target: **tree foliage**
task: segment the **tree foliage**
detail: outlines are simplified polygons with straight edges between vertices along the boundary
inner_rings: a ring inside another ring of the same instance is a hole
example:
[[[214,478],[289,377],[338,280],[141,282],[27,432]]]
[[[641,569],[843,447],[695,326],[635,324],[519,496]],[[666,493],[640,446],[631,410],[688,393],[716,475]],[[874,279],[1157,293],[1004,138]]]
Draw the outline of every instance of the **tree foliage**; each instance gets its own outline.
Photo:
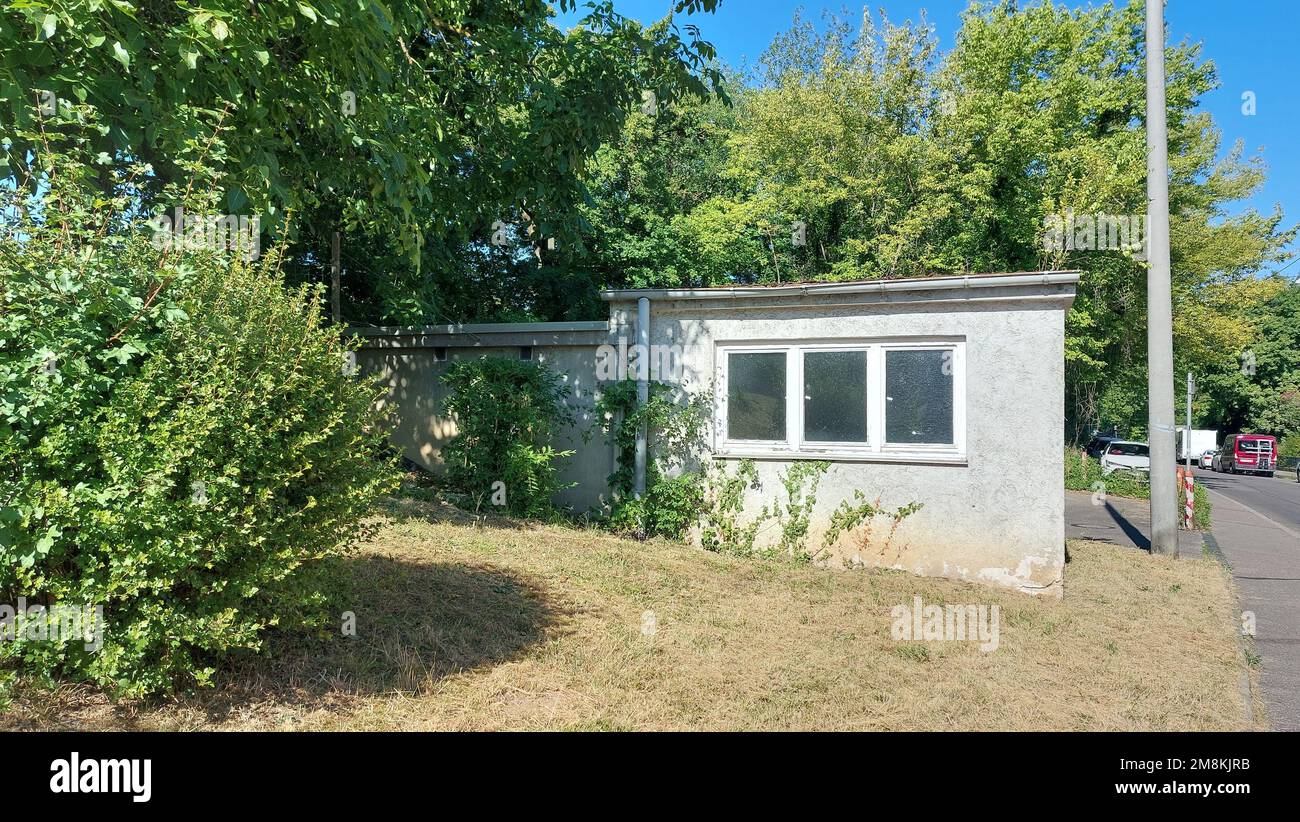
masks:
[[[859,26],[831,14],[820,27],[797,15],[791,29],[776,38],[753,75],[733,79],[735,107],[721,115],[714,104],[682,100],[653,123],[633,114],[619,140],[601,152],[592,173],[597,243],[585,269],[605,270],[613,283],[621,273],[637,284],[678,286],[1079,268],[1083,275],[1067,325],[1067,406],[1075,438],[1103,425],[1142,436],[1146,425],[1146,264],[1130,251],[1054,249],[1044,242],[1046,220],[1054,215],[1146,215],[1144,20],[1141,4],[1070,9],[1056,4],[974,4],[964,13],[953,49],[943,54],[926,22],[898,24],[865,13]],[[1202,424],[1225,428],[1252,419],[1278,433],[1289,429],[1290,400],[1286,388],[1254,402],[1210,376],[1237,366],[1243,349],[1263,347],[1258,309],[1277,293],[1280,283],[1256,275],[1284,259],[1297,228],[1284,226],[1282,215],[1236,209],[1264,183],[1265,165],[1236,146],[1222,152],[1219,128],[1196,104],[1217,82],[1214,65],[1191,43],[1172,43],[1166,51],[1176,371],[1194,370],[1219,397],[1197,400]]]
[[[344,232],[352,319],[415,321],[476,306],[442,298],[465,263],[486,254],[496,221],[512,225],[511,248],[524,257],[559,237],[561,249],[580,241],[581,172],[593,152],[620,129],[624,115],[649,93],[665,104],[684,94],[704,94],[719,78],[708,64],[714,52],[693,27],[679,28],[670,16],[649,28],[616,13],[609,1],[592,3],[580,26],[563,33],[550,22],[551,8],[542,0],[396,0],[307,0],[283,2],[132,0],[8,0],[0,3],[0,121],[29,130],[33,121],[74,103],[92,106],[106,127],[87,148],[119,167],[140,160],[153,169],[140,188],[145,207],[171,208],[160,195],[181,173],[176,161],[185,145],[223,125],[227,133],[220,211],[261,215],[266,229],[292,240],[287,269],[299,279],[321,279],[334,231]],[[677,0],[673,13],[711,11],[718,0]],[[540,293],[538,311],[557,305]],[[560,9],[573,10],[575,0],[560,0]]]

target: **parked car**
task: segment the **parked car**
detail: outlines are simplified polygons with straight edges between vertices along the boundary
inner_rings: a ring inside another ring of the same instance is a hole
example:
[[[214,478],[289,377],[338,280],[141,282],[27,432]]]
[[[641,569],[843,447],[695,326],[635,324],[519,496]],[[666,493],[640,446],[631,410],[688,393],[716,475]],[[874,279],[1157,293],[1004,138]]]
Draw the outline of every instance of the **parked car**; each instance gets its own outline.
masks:
[[[1101,472],[1104,476],[1121,469],[1144,471],[1150,471],[1150,460],[1149,445],[1145,443],[1114,440],[1107,445],[1100,459]]]
[[[1212,468],[1213,459],[1217,452],[1215,449],[1208,449],[1203,452],[1198,459],[1198,467],[1205,469],[1209,469]]]
[[[1277,464],[1277,439],[1269,435],[1237,434],[1226,437],[1220,449],[1217,470],[1229,473],[1255,473],[1272,477]]]
[[[1088,456],[1099,459],[1108,445],[1112,442],[1118,440],[1118,437],[1098,434],[1093,436],[1085,447],[1085,450]]]

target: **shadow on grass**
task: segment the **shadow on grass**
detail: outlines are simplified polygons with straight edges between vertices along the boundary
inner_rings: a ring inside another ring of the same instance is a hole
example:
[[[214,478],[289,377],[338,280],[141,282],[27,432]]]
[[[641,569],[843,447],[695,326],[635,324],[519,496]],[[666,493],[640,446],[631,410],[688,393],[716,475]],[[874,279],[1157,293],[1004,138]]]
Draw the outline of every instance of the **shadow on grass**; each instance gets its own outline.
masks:
[[[511,518],[493,512],[488,505],[478,512],[460,508],[446,501],[408,496],[389,496],[378,501],[378,510],[394,522],[401,523],[413,520],[432,523],[443,523],[466,526],[480,524],[488,525],[495,528],[523,529],[529,526],[528,521]]]
[[[298,711],[335,708],[350,696],[425,692],[445,676],[495,665],[515,659],[544,641],[562,619],[539,586],[501,569],[453,563],[414,563],[385,557],[367,556],[340,560],[335,576],[343,590],[331,597],[332,609],[339,611],[332,638],[320,639],[283,634],[269,639],[265,653],[233,664],[218,674],[215,688],[180,700],[218,722],[237,717],[252,706],[271,707],[280,704]],[[342,635],[345,611],[355,615],[355,636]]]

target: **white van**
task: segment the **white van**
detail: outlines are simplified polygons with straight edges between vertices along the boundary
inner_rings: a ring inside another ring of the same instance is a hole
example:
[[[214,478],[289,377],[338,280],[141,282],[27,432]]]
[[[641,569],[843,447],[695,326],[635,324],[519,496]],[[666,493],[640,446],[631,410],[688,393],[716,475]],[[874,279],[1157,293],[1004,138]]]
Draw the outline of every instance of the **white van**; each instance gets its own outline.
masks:
[[[1126,469],[1150,472],[1150,464],[1149,445],[1146,443],[1121,441],[1116,440],[1109,443],[1101,455],[1100,462],[1102,474],[1107,475],[1117,470]]]

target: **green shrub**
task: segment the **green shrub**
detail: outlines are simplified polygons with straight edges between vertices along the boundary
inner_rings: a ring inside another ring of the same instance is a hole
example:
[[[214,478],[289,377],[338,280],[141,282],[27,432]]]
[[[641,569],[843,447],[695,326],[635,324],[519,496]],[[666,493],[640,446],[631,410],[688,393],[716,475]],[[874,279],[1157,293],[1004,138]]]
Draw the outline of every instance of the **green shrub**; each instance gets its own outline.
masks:
[[[320,561],[338,555],[359,533],[358,522],[395,474],[378,456],[382,441],[377,387],[351,376],[337,330],[321,326],[317,291],[283,289],[274,252],[249,264],[230,251],[159,248],[134,215],[135,193],[127,179],[112,180],[117,197],[106,197],[100,174],[52,151],[39,156],[4,204],[9,210],[0,235],[0,602],[103,608],[102,648],[88,648],[79,636],[0,642],[5,667],[41,679],[67,678],[94,682],[121,695],[137,695],[207,682],[222,655],[259,648],[267,628],[319,624],[321,597],[307,572]],[[212,210],[212,201],[174,195],[192,214]],[[192,189],[205,192],[218,188],[201,176]]]
[[[1300,433],[1288,435],[1282,438],[1279,443],[1279,457],[1300,457]]]
[[[704,501],[705,488],[704,477],[694,472],[671,477],[657,476],[653,482],[648,482],[646,493],[639,499],[630,494],[615,500],[608,522],[614,531],[639,537],[661,536],[670,539],[682,539],[699,519],[700,508]]]
[[[1087,491],[1095,493],[1103,491],[1108,495],[1145,499],[1150,499],[1149,483],[1146,478],[1135,472],[1117,471],[1106,476],[1102,475],[1099,460],[1090,457],[1082,450],[1067,449],[1064,454],[1065,489]]]
[[[611,440],[615,449],[618,468],[606,478],[615,493],[609,524],[614,530],[643,537],[656,535],[681,540],[698,520],[705,495],[705,475],[697,469],[704,444],[703,435],[711,403],[708,394],[697,394],[679,402],[672,387],[656,381],[648,382],[647,403],[637,405],[637,381],[630,379],[603,386],[595,406],[600,428]],[[634,496],[634,468],[637,431],[642,424],[647,431],[646,493],[639,499]]]
[[[1212,526],[1212,506],[1207,489],[1197,481],[1194,485],[1194,510],[1193,515],[1194,525],[1197,530],[1210,530]]]
[[[488,356],[452,363],[441,379],[451,389],[443,404],[443,413],[455,417],[458,432],[442,451],[450,487],[471,497],[477,509],[487,500],[514,516],[544,518],[554,515],[553,496],[567,486],[558,481],[558,460],[571,456],[573,451],[557,451],[551,444],[562,427],[574,424],[574,418],[565,401],[570,392],[559,375],[539,362]]]

